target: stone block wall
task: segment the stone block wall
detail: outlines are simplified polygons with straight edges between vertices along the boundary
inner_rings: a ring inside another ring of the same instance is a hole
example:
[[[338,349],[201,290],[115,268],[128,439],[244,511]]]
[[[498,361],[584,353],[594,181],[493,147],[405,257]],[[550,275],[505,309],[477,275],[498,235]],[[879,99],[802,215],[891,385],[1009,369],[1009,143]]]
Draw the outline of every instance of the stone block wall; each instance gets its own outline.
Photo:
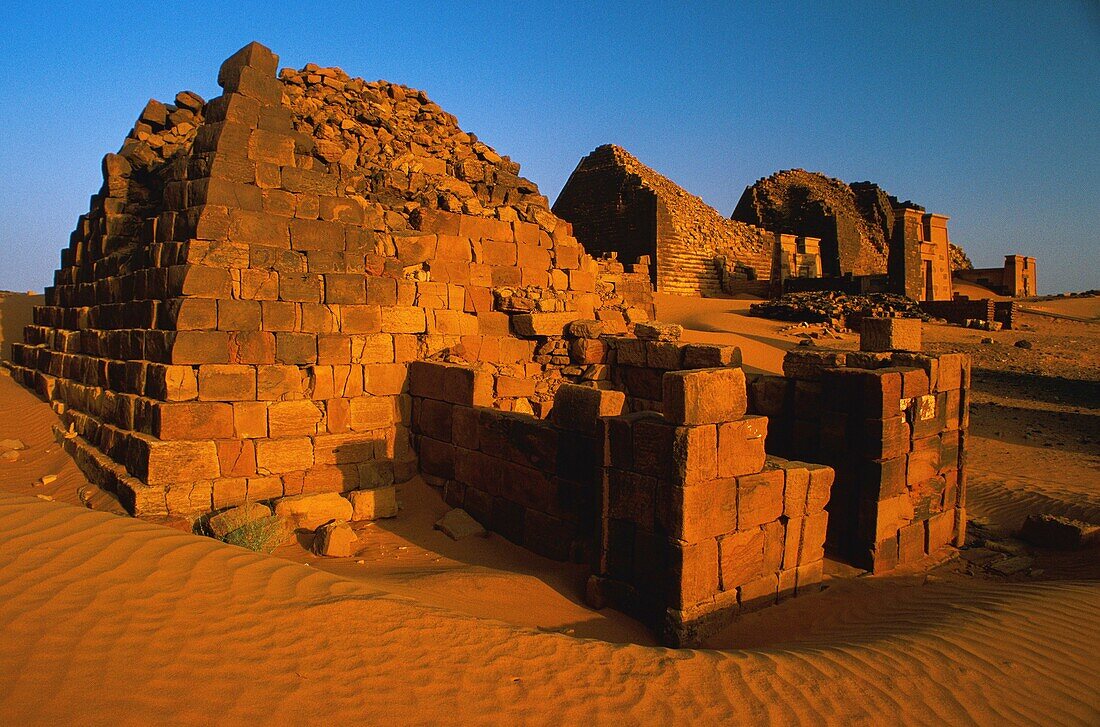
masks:
[[[490,408],[493,393],[492,382],[487,375],[463,366],[420,361],[410,366],[410,390],[413,406],[412,424],[422,473],[429,482],[443,487],[445,500],[454,507],[462,507],[485,527],[534,552],[553,559],[587,562],[594,552],[598,494],[598,476],[603,454],[595,429],[598,407],[586,418],[545,420]],[[558,389],[558,401],[568,401],[571,388],[597,398],[608,395],[595,389],[565,385]],[[555,408],[570,408],[567,402]]]
[[[12,346],[15,376],[55,404],[68,431],[65,442],[97,482],[118,493],[126,507],[137,514],[189,513],[297,493],[372,487],[408,477],[417,469],[407,433],[412,404],[407,392],[407,363],[446,356],[494,368],[505,402],[528,401],[528,379],[560,380],[559,360],[538,350],[538,338],[517,331],[515,318],[526,315],[616,319],[649,318],[652,292],[637,285],[636,274],[590,258],[532,183],[518,176],[519,166],[457,127],[454,119],[418,91],[383,82],[370,83],[312,65],[276,76],[277,56],[252,43],[225,62],[218,75],[224,94],[206,103],[184,92],[172,106],[150,102],[121,150],[104,161],[104,186],[82,218],[23,343]]]
[[[551,380],[518,379],[481,364],[424,361],[409,363],[412,433],[421,473],[429,483],[441,488],[448,502],[469,512],[486,527],[542,555],[559,560],[596,561],[600,482],[606,447],[605,436],[598,427],[599,419],[628,412],[663,408],[662,375],[671,370],[725,367],[737,372],[741,360],[739,348],[605,334],[606,323],[594,320],[569,321],[555,314],[517,314],[516,328],[539,336],[535,351],[550,347],[564,352],[555,369],[551,397],[531,410],[516,406],[516,395]],[[679,327],[638,323],[635,328],[644,335],[677,336]]]
[[[951,543],[961,543],[965,533],[966,449],[971,361],[963,354],[926,355],[917,353],[861,353],[820,351],[790,351],[784,361],[784,377],[758,376],[750,384],[751,411],[768,416],[771,423],[767,446],[769,453],[827,464],[835,469],[836,479],[829,505],[829,549],[855,564],[879,572],[917,561]]]
[[[596,606],[609,605],[632,614],[660,631],[664,642],[676,646],[695,646],[738,614],[821,588],[823,550],[828,516],[824,509],[833,480],[831,468],[765,456],[766,417],[748,415],[744,374],[738,367],[664,373],[663,413],[641,412],[605,420],[608,455],[604,471],[600,555],[597,572],[589,582],[589,600]]]
[[[923,311],[934,317],[944,319],[951,323],[961,325],[970,319],[990,321],[995,319],[995,308],[994,301],[990,299],[972,300],[957,299],[946,301],[921,301],[920,306]]]

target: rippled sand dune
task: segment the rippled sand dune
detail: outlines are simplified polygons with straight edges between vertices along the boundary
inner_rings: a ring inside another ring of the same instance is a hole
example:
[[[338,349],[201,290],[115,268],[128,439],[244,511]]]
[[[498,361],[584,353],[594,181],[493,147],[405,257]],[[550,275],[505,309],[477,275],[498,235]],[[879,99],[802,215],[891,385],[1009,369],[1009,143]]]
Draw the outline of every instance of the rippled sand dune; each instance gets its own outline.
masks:
[[[0,494],[0,673],[6,674],[0,709],[9,723],[67,721],[80,714],[92,721],[139,723],[168,716],[174,722],[258,719],[289,721],[343,718],[371,723],[516,722],[543,724],[712,722],[718,718],[810,723],[830,722],[877,724],[888,718],[910,724],[1024,722],[1094,724],[1100,717],[1100,658],[1085,636],[1100,633],[1100,584],[1085,582],[926,587],[920,597],[869,610],[867,621],[799,642],[733,651],[675,651],[545,634],[423,606],[300,564],[256,554],[160,526],[19,495]]]

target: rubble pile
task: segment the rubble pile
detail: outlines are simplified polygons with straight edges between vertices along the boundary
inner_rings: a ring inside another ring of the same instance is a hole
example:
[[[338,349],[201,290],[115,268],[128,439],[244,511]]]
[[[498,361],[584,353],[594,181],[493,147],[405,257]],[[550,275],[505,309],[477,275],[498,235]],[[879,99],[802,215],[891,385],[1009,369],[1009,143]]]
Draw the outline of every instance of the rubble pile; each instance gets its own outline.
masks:
[[[291,112],[297,137],[295,154],[312,156],[315,167],[326,167],[340,174],[344,193],[380,203],[387,209],[386,224],[397,229],[410,227],[409,221],[422,208],[538,224],[548,235],[559,223],[549,209],[549,203],[533,182],[519,176],[520,165],[459,128],[456,118],[431,101],[424,92],[394,83],[353,78],[340,69],[307,64],[302,70],[282,69],[283,103]]]
[[[750,305],[750,313],[756,316],[778,320],[791,321],[822,322],[842,321],[853,318],[869,316],[878,317],[910,317],[930,320],[916,302],[904,296],[893,294],[877,293],[858,295],[847,294],[834,291],[788,293],[776,299]]]

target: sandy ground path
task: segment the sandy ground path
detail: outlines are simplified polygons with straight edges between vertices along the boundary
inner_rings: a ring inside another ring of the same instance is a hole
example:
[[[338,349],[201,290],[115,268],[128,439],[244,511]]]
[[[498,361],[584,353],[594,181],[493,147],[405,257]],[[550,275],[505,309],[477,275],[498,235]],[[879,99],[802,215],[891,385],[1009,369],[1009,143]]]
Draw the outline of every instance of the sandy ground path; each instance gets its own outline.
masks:
[[[12,494],[0,494],[0,664],[6,685],[0,693],[0,712],[10,722],[114,722],[136,724],[170,715],[173,722],[253,720],[288,722],[349,718],[368,723],[680,724],[721,718],[792,723],[882,724],[886,719],[912,724],[1000,723],[1095,724],[1100,717],[1100,657],[1080,640],[1100,627],[1100,586],[1094,583],[996,584],[970,589],[933,585],[925,598],[894,604],[889,620],[833,632],[825,639],[730,652],[679,651],[604,643],[530,631],[421,606],[301,564],[264,556],[145,522]]]

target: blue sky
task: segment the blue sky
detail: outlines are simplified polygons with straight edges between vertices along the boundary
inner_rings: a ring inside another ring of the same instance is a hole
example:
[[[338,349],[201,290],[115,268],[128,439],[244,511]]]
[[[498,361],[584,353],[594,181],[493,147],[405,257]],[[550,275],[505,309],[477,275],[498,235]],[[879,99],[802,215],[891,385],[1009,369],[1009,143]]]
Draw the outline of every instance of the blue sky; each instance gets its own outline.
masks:
[[[951,216],[950,233],[979,266],[999,265],[1007,252],[1036,255],[1042,292],[1100,288],[1100,4],[1094,1],[1036,2],[820,3],[612,4],[364,3],[199,2],[183,4],[107,3],[10,8],[0,33],[0,130],[0,289],[39,289],[49,283],[71,229],[101,183],[100,159],[119,146],[148,97],[169,101],[183,88],[214,97],[219,63],[249,40],[259,40],[281,56],[281,65],[331,64],[369,80],[381,78],[421,88],[480,138],[517,161],[552,201],[581,157],[599,144],[615,142],[728,215],[747,184],[782,168],[801,167],[851,181],[869,179],[898,196]]]

